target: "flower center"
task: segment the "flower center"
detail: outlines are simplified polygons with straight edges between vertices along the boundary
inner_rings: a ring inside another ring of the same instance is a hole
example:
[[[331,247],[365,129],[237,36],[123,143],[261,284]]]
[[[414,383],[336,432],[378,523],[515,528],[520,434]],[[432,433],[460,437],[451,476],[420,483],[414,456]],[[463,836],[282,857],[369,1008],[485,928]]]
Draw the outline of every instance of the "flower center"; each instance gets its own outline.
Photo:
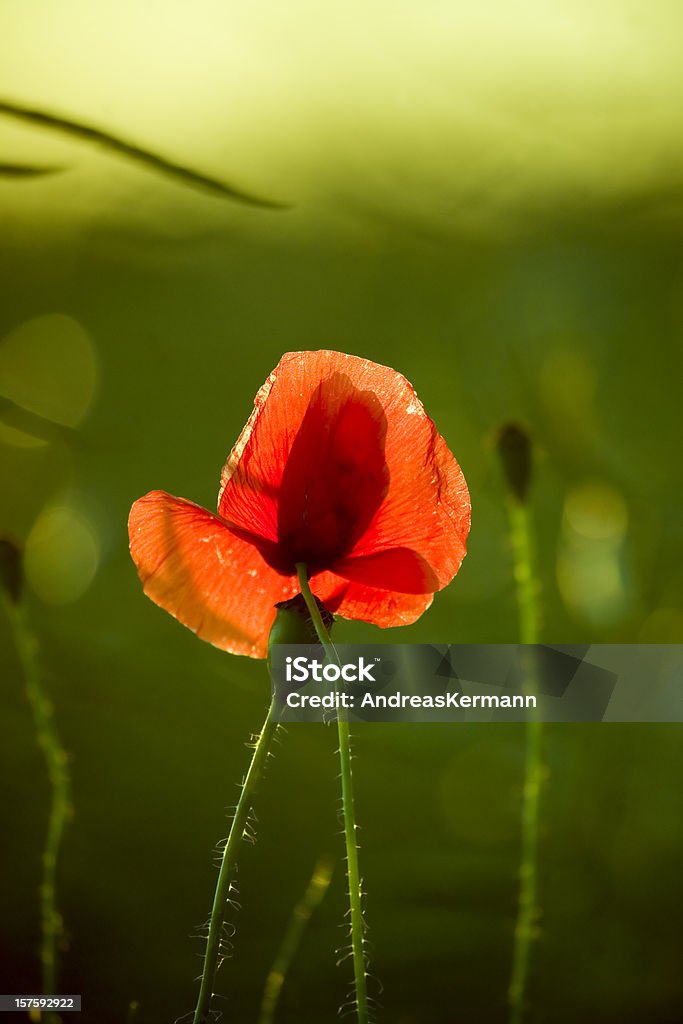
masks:
[[[297,562],[305,562],[311,573],[331,568],[338,559],[348,554],[369,526],[387,493],[389,484],[389,471],[385,456],[386,419],[380,400],[374,393],[356,388],[344,374],[336,373],[321,383],[314,393],[291,449],[284,471],[279,495],[277,560],[282,571],[291,572]]]

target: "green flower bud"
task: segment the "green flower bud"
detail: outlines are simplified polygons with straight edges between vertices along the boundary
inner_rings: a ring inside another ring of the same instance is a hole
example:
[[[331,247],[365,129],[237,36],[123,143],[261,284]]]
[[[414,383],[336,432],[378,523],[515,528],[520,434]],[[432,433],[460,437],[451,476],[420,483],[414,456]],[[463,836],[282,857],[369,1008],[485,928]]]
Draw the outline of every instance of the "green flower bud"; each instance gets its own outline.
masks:
[[[296,644],[317,645],[319,641],[313,622],[307,608],[303,597],[300,593],[293,598],[275,605],[277,612],[276,617],[270,632],[268,644],[269,654],[268,660],[270,663],[270,649],[273,644]],[[325,607],[319,599],[315,598],[317,604],[326,629],[330,631],[334,621],[334,617]]]
[[[506,482],[513,496],[522,504],[526,502],[532,474],[532,444],[531,439],[527,431],[519,425],[514,423],[507,423],[499,430],[497,438],[497,449]]]

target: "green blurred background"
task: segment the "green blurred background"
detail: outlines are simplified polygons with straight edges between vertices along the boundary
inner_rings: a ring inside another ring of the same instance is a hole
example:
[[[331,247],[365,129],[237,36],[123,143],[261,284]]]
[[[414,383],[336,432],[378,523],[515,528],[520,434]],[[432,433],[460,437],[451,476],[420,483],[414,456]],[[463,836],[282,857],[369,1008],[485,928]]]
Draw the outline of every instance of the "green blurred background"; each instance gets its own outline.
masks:
[[[503,490],[491,443],[500,424],[513,418],[529,426],[538,451],[533,504],[546,640],[556,642],[683,642],[682,428],[683,204],[683,9],[674,1],[353,3],[163,3],[9,2],[0,7],[0,97],[105,128],[186,165],[288,204],[286,211],[260,210],[210,196],[62,134],[0,117],[0,163],[63,168],[42,177],[0,176],[0,531],[26,546],[27,603],[72,771],[75,809],[58,874],[66,931],[60,990],[83,993],[83,1024],[125,1022],[131,1000],[139,1003],[135,1024],[171,1021],[193,1007],[201,944],[189,935],[207,916],[215,874],[211,860],[248,757],[243,743],[261,723],[267,700],[266,666],[206,646],[144,598],[127,551],[126,518],[133,500],[155,487],[213,506],[222,464],[251,409],[257,389],[286,349],[332,347],[388,363],[409,377],[463,467],[472,495],[474,527],[461,573],[416,626],[391,633],[341,623],[339,639],[507,643],[517,636]],[[515,907],[524,736],[518,727],[382,726],[357,729],[355,768],[374,973],[384,985],[380,1020],[401,1024],[504,1021]],[[548,726],[540,875],[542,915],[531,975],[529,1021],[677,1022],[682,1019],[683,732],[678,726]],[[322,726],[289,727],[258,801],[258,843],[242,853],[234,957],[219,975],[228,1020],[255,1021],[263,982],[295,902],[323,851],[339,858],[331,890],[312,922],[283,992],[280,1021],[332,1021],[347,989],[351,967],[334,967],[344,910],[334,735]],[[38,884],[49,793],[6,617],[0,624],[2,804],[0,987],[5,993],[38,990]]]

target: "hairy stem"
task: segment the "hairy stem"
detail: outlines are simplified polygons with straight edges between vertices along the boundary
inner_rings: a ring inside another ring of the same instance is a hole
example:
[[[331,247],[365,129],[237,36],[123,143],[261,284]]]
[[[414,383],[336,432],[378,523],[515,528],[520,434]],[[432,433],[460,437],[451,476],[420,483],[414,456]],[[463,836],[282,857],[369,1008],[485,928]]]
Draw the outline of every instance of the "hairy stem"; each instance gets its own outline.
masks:
[[[273,1024],[281,990],[290,967],[293,961],[310,918],[325,896],[332,877],[333,867],[331,858],[324,856],[318,860],[306,890],[295,906],[265,984],[258,1024]]]
[[[253,746],[253,755],[244,781],[227,840],[224,847],[210,917],[206,949],[199,993],[192,1024],[204,1024],[208,1021],[216,973],[220,956],[223,926],[225,919],[225,911],[237,859],[238,849],[245,835],[255,792],[269,755],[269,749],[278,724],[273,721],[273,706],[271,702],[263,727]]]
[[[511,498],[508,502],[510,534],[513,552],[513,567],[519,623],[519,643],[534,645],[539,642],[540,633],[538,598],[540,588],[534,572],[533,548],[531,535],[532,531],[528,507]]]
[[[531,949],[534,940],[538,913],[538,855],[540,798],[543,775],[542,746],[542,722],[532,713],[526,725],[524,780],[521,813],[521,845],[518,906],[514,937],[513,959],[508,997],[511,1024],[521,1024],[524,1017]],[[526,505],[510,497],[509,502],[509,520],[514,562],[514,574],[519,621],[520,643],[534,647],[539,639],[538,582],[534,574],[530,516]],[[534,651],[530,648],[524,659],[527,693],[536,692],[537,677]]]
[[[357,828],[354,802],[349,724],[345,709],[340,707],[337,712],[341,784],[349,900],[351,949],[353,962],[357,1020],[359,1024],[368,1024],[369,1014],[364,946],[364,928],[361,885],[356,834]],[[300,588],[317,634],[329,661],[339,664],[339,660],[309,585],[307,569],[303,563],[298,563],[297,570]]]
[[[42,858],[42,873],[40,889],[41,923],[41,943],[40,952],[42,989],[46,996],[57,994],[58,944],[62,929],[62,919],[57,906],[56,887],[57,868],[66,824],[72,814],[71,787],[67,753],[62,745],[55,721],[53,704],[44,687],[38,653],[38,641],[29,623],[24,603],[5,599],[5,605],[20,665],[23,673],[25,690],[32,713],[37,741],[45,760],[50,790],[50,804],[48,824]],[[61,1020],[57,1015],[47,1013],[45,1018],[48,1023]]]

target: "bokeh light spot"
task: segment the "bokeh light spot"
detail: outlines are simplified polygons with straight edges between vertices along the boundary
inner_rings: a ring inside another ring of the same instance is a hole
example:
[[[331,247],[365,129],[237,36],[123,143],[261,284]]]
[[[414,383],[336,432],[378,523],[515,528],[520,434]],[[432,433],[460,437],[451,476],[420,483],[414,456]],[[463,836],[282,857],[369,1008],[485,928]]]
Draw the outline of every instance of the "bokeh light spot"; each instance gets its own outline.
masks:
[[[550,352],[543,362],[541,373],[541,389],[549,407],[556,410],[559,404],[561,413],[571,409],[575,416],[578,412],[584,412],[592,406],[597,384],[597,374],[594,366],[584,353],[575,348],[561,348]]]
[[[600,482],[589,482],[574,488],[567,497],[565,504],[565,518],[567,526],[579,537],[589,541],[618,543],[625,537],[628,523],[628,513],[626,504],[621,494],[611,486]]]
[[[96,353],[89,334],[77,320],[64,314],[47,314],[24,322],[4,337],[0,344],[0,395],[25,410],[53,423],[73,429],[80,424],[91,406],[96,390],[98,374]],[[12,442],[11,434],[4,430],[3,439]]]
[[[33,591],[45,602],[54,605],[64,605],[75,601],[84,594],[94,579],[100,557],[100,546],[96,531],[90,520],[74,507],[61,503],[44,510],[34,525],[27,541],[25,555],[25,569],[28,582]]]
[[[622,620],[632,606],[633,591],[627,545],[628,511],[624,497],[611,485],[597,481],[587,481],[577,486],[566,496],[557,565],[558,585],[566,605],[580,619],[597,627],[611,626]]]

